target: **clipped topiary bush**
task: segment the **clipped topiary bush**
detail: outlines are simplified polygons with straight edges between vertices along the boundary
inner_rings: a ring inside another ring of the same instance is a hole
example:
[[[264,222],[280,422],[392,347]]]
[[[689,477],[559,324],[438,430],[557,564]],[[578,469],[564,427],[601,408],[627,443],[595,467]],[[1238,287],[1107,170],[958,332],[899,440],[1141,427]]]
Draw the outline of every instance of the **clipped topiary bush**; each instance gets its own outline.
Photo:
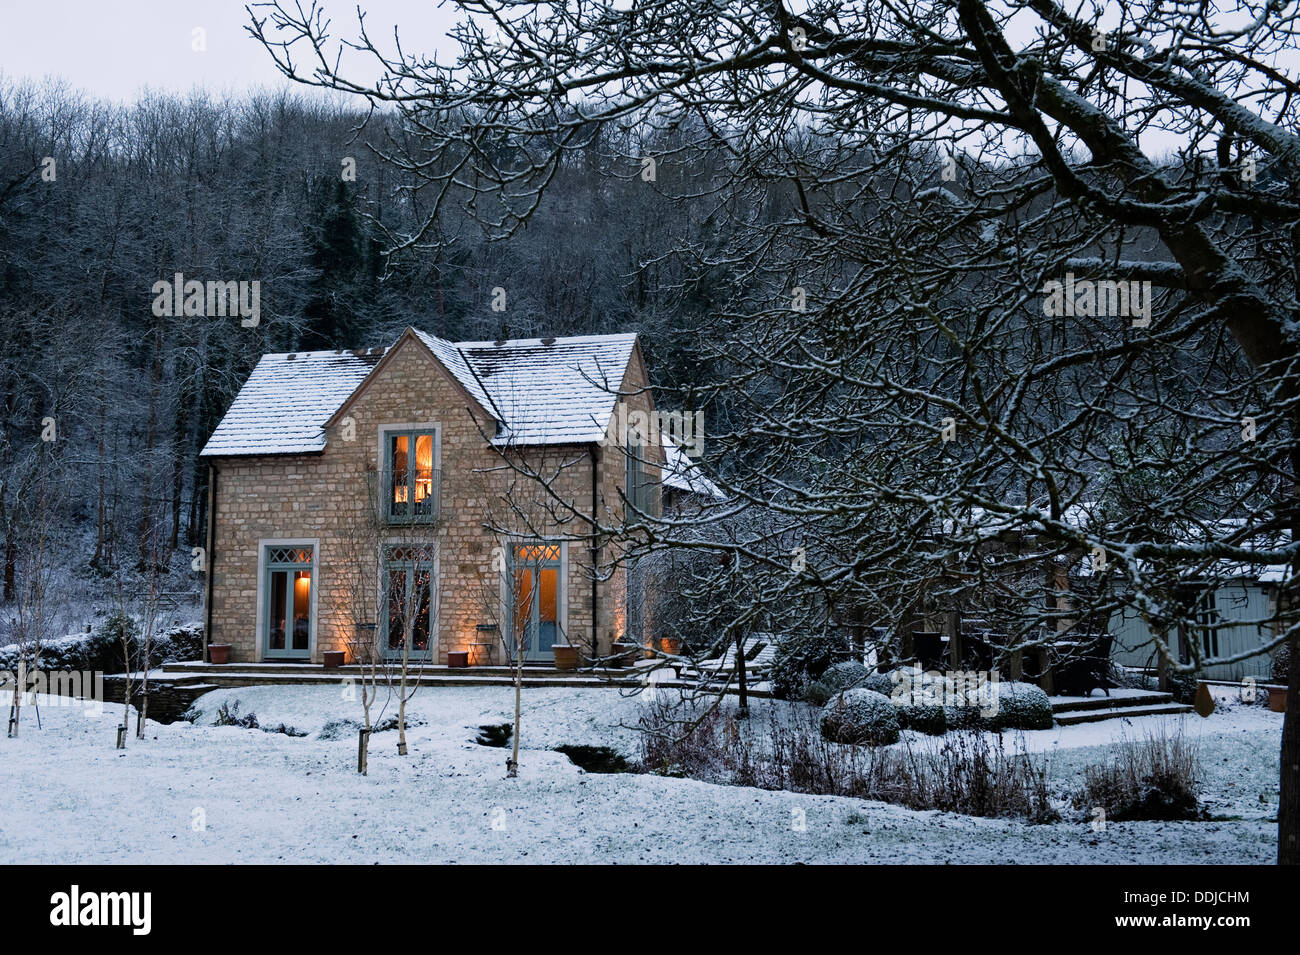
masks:
[[[887,696],[862,688],[852,688],[839,693],[824,706],[821,717],[821,731],[824,738],[833,742],[850,744],[887,745],[898,741],[900,732],[898,708]]]
[[[945,719],[947,730],[978,730],[988,728],[987,721],[981,716],[979,707],[973,706],[945,706]]]
[[[798,699],[808,685],[819,680],[831,665],[848,657],[853,653],[852,641],[847,635],[825,634],[795,634],[780,637],[777,642],[772,669],[773,695],[780,699]]]
[[[863,685],[865,680],[870,676],[871,672],[866,666],[856,661],[849,660],[835,663],[828,668],[822,676],[820,681],[835,692]]]
[[[939,705],[917,704],[895,704],[898,712],[900,728],[917,731],[929,735],[943,735],[948,728],[945,708]]]
[[[989,728],[997,730],[1012,729],[1030,730],[1049,729],[1055,724],[1049,697],[1041,688],[1033,684],[1017,682],[1000,682],[997,686],[997,713],[982,720]]]
[[[1029,730],[1048,729],[1055,725],[1049,697],[1043,690],[1034,684],[1018,682],[1001,682],[988,685],[988,693],[996,686],[996,708],[991,698],[976,705],[948,705],[944,709],[948,729],[999,731],[1011,729]],[[986,716],[984,710],[997,710]]]
[[[875,672],[868,675],[860,686],[886,696],[891,697],[897,687],[902,684],[895,683],[889,672]]]
[[[806,686],[803,695],[805,701],[816,706],[824,706],[838,691],[822,681],[817,681]]]

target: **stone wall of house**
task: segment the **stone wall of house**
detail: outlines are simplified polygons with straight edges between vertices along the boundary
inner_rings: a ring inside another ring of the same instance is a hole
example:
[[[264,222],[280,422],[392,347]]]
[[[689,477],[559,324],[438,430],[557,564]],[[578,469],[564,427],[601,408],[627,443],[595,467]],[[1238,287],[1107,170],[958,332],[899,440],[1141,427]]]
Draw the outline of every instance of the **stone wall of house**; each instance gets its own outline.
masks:
[[[379,608],[378,556],[382,547],[396,543],[436,543],[438,559],[437,663],[445,663],[447,654],[488,638],[476,626],[496,624],[498,635],[507,631],[502,595],[503,541],[491,528],[547,537],[580,537],[587,530],[568,511],[569,506],[590,513],[592,447],[550,447],[512,456],[508,467],[484,439],[494,425],[457,382],[418,342],[405,337],[329,426],[325,451],[318,455],[219,459],[214,539],[210,553],[212,580],[212,643],[232,644],[232,662],[263,659],[258,623],[259,550],[265,540],[317,540],[316,619],[312,660],[320,663],[324,650],[345,649],[361,623],[377,623]],[[439,424],[440,518],[430,525],[391,527],[377,520],[381,425]],[[571,641],[587,647],[590,641],[593,575],[589,542],[576,538],[568,544],[567,625]],[[598,582],[598,652],[605,655],[626,614],[626,574],[619,570],[611,580]],[[596,449],[601,516],[621,510],[618,490],[625,478],[621,449]],[[640,390],[645,370],[634,360],[626,386]],[[542,492],[528,474],[545,475],[550,492]],[[649,409],[649,394],[628,397]]]
[[[606,441],[599,458],[600,492],[600,521],[607,527],[619,526],[625,518],[624,490],[626,482],[627,460],[626,436],[616,434],[623,422],[636,421],[634,413],[638,411],[648,414],[654,411],[654,404],[648,386],[648,378],[638,350],[629,364],[620,387],[620,401],[626,409],[612,416]],[[606,541],[601,550],[598,563],[609,576],[606,599],[602,599],[599,626],[603,645],[626,636],[644,636],[646,629],[628,618],[630,613],[645,611],[645,601],[630,601],[628,566],[622,559],[624,550],[618,543]],[[663,448],[657,442],[639,450],[638,454],[649,477],[657,484],[660,479],[660,468],[653,465],[664,462]]]

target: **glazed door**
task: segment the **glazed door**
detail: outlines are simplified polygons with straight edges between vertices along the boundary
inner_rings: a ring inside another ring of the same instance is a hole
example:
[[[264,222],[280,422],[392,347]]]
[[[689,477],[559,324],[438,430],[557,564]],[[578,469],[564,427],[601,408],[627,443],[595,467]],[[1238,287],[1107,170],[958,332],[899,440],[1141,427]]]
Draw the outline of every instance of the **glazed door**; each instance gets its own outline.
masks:
[[[512,622],[516,644],[522,648],[524,661],[553,662],[552,646],[560,639],[560,584],[561,564],[559,544],[527,544],[514,547],[512,575]]]
[[[386,586],[385,590],[386,610],[383,621],[382,649],[387,658],[399,661],[403,656],[406,643],[409,639],[409,660],[430,660],[436,647],[437,619],[435,599],[436,569],[434,545],[402,545],[389,547],[386,552],[385,565]]]
[[[310,659],[313,632],[312,607],[312,567],[313,547],[268,547],[265,567],[264,590],[264,624],[265,641],[264,656],[269,659]]]

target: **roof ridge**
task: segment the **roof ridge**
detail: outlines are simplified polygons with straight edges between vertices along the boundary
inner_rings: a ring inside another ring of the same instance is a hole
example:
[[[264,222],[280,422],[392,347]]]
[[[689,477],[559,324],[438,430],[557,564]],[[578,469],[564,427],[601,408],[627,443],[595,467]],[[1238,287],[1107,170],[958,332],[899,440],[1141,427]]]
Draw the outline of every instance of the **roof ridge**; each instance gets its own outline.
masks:
[[[505,347],[511,344],[529,342],[544,342],[549,341],[555,344],[580,341],[627,339],[633,340],[640,334],[636,332],[620,332],[616,333],[594,333],[565,336],[539,336],[524,338],[513,338],[501,340],[471,339],[453,343],[458,349],[471,345],[478,345],[500,347]]]

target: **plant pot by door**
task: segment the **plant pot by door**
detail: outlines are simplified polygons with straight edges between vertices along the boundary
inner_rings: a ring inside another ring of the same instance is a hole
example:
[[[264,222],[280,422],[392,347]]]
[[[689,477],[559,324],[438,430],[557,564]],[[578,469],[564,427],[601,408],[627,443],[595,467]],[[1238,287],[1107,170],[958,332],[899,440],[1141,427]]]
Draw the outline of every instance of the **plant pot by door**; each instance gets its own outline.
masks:
[[[208,648],[209,660],[211,664],[225,664],[229,662],[230,657],[231,645],[227,644],[210,644]]]
[[[338,668],[343,666],[345,657],[345,651],[334,650],[336,651],[324,651],[323,656],[323,663],[325,668]]]
[[[552,648],[556,670],[576,670],[578,665],[578,647],[570,645],[554,644]]]
[[[681,638],[663,638],[661,642],[663,653],[671,656],[675,656],[681,654],[682,644]]]
[[[1269,709],[1274,712],[1285,712],[1288,688],[1284,686],[1279,687],[1273,686],[1268,687],[1268,701]]]

